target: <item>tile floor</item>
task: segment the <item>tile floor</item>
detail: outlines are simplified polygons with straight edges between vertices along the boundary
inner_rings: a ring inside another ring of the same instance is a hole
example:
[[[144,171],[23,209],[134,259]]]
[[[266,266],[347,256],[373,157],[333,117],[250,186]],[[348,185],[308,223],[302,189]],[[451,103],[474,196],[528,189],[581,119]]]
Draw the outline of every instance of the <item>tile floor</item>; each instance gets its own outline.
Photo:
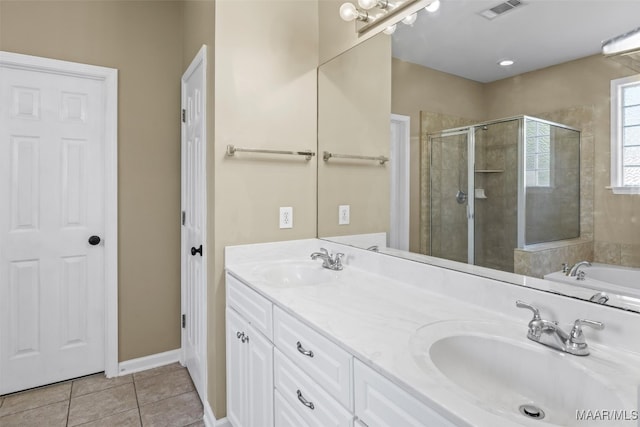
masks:
[[[203,408],[186,368],[177,363],[117,378],[107,379],[102,373],[58,384],[0,397],[0,427],[63,427],[67,426],[100,427],[168,426],[177,427],[203,427]]]

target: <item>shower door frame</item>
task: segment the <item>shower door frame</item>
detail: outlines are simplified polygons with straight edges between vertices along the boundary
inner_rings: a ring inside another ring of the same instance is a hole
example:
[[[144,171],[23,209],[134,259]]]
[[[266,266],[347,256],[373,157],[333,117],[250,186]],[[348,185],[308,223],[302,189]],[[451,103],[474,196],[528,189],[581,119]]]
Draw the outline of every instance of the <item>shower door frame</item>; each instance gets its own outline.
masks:
[[[436,138],[443,138],[452,136],[467,135],[466,145],[467,153],[467,204],[466,208],[467,226],[467,263],[471,265],[475,265],[475,222],[474,218],[475,212],[475,134],[474,130],[475,126],[467,126],[447,130],[427,135],[429,142],[429,156],[430,162],[429,181],[430,189],[429,196],[431,199],[433,187],[431,180],[431,173],[433,166],[433,157],[432,153],[433,145],[432,140]],[[433,250],[431,235],[429,241],[430,255]],[[432,216],[430,219],[430,228],[433,224]]]
[[[581,166],[582,136],[582,130],[564,124],[527,115],[521,115],[477,123],[460,127],[448,129],[428,134],[430,163],[432,159],[432,145],[431,141],[435,138],[467,134],[468,166],[468,190],[467,205],[468,239],[467,243],[469,264],[475,265],[475,151],[476,147],[475,140],[475,130],[480,127],[518,120],[518,130],[517,153],[518,158],[517,189],[517,248],[522,249],[527,247],[526,242],[526,198],[527,192],[525,174],[525,141],[527,120],[532,120],[560,128],[578,132],[579,137],[578,152],[578,165],[579,171]],[[581,224],[579,224],[579,236],[583,235]],[[432,189],[430,169],[429,184]],[[580,195],[579,208],[581,213],[581,197]],[[429,194],[429,198],[433,195],[431,190]],[[428,246],[431,248],[431,238]]]

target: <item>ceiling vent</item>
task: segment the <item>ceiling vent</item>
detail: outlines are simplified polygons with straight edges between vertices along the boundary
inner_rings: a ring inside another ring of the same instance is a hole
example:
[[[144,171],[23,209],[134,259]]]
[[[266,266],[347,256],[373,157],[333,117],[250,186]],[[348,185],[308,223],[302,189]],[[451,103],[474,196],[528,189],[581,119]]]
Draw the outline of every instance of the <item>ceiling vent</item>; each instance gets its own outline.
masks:
[[[514,9],[524,5],[522,1],[516,0],[509,0],[499,4],[489,9],[480,12],[480,15],[490,20],[492,20],[499,16],[500,16]]]

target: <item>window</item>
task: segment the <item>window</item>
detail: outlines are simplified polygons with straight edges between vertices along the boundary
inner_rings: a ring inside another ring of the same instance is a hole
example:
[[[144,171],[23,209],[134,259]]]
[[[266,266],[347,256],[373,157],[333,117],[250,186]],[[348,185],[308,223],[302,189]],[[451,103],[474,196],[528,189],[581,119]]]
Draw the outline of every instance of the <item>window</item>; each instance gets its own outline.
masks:
[[[635,76],[614,80],[611,83],[611,186],[614,193],[623,194],[640,193],[640,74]]]
[[[551,125],[544,123],[531,120],[526,120],[526,141],[525,145],[526,149],[526,187],[551,187]]]

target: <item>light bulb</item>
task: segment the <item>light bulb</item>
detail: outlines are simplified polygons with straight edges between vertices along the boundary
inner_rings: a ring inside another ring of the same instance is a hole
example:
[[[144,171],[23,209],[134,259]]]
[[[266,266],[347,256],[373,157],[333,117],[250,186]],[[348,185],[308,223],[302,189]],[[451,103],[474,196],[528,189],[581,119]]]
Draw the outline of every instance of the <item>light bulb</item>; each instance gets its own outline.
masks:
[[[358,5],[362,8],[366,10],[369,10],[375,7],[378,3],[378,1],[376,0],[358,0]]]
[[[415,13],[410,15],[409,15],[402,20],[403,23],[407,25],[411,25],[415,22],[417,18],[417,14]]]
[[[514,61],[509,59],[500,60],[498,64],[503,67],[507,67],[512,65],[516,62]]]
[[[437,11],[440,7],[440,0],[435,0],[425,7],[425,10],[430,13],[433,13]]]
[[[340,17],[345,21],[349,22],[355,20],[358,16],[358,12],[355,6],[351,3],[347,2],[347,3],[342,4],[339,11]]]
[[[396,24],[389,26],[384,29],[383,32],[384,34],[391,35],[395,32],[396,28]]]

